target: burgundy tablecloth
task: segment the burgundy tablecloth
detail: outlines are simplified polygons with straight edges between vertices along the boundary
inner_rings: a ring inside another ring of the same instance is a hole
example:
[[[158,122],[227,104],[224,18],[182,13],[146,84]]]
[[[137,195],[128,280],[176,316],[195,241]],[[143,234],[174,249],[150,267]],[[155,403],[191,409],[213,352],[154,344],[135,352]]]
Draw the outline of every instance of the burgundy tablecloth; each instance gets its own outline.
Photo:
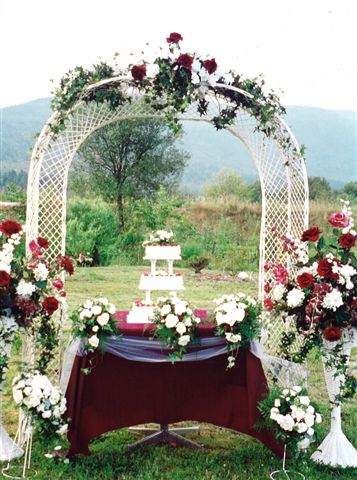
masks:
[[[259,432],[253,428],[260,415],[256,405],[268,388],[260,360],[247,350],[241,349],[235,366],[227,372],[226,368],[227,360],[225,354],[204,361],[167,363],[150,363],[129,361],[108,353],[96,356],[96,366],[89,375],[84,375],[80,370],[88,365],[89,356],[76,357],[66,394],[68,405],[67,415],[72,419],[69,431],[70,448],[69,455],[80,454],[89,455],[89,442],[95,437],[106,432],[124,427],[147,423],[168,424],[187,420],[211,423],[248,434],[258,439],[280,456],[283,448],[275,442],[273,432]],[[128,335],[143,335],[143,325],[127,324],[123,319],[120,323],[122,333]],[[202,325],[200,332],[205,336],[212,333],[212,326]]]

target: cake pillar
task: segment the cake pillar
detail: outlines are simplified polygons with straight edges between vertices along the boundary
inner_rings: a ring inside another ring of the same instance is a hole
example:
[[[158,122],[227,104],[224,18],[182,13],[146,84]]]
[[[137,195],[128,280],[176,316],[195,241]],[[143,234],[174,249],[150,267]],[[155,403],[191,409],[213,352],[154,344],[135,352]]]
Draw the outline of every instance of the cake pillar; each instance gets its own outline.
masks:
[[[173,260],[168,260],[168,273],[169,275],[173,275]]]
[[[148,289],[145,293],[145,300],[146,304],[151,304],[151,291],[149,290]]]
[[[151,260],[151,275],[155,275],[156,271],[156,261],[158,260],[154,259],[156,260]]]

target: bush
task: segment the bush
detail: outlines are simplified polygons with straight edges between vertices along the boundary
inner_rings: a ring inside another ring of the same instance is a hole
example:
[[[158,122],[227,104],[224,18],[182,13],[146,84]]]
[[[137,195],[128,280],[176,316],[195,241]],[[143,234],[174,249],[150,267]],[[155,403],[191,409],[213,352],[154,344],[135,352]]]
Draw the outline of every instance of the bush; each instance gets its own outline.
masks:
[[[94,200],[73,199],[69,205],[67,224],[67,244],[66,253],[77,258],[82,251],[89,254],[101,265],[108,265],[118,258],[119,250],[119,243],[118,226],[115,211],[110,205],[99,199]]]
[[[205,256],[201,255],[203,256],[193,256],[188,260],[187,265],[194,270],[195,274],[199,273],[205,268],[209,265],[209,258]]]

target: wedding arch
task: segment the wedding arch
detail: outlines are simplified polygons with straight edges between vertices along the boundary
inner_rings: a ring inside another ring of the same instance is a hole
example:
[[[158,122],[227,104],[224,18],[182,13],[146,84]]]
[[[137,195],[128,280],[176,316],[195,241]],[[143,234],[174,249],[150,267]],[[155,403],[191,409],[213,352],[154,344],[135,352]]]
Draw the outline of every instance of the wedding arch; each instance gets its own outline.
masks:
[[[27,236],[29,241],[41,235],[50,241],[49,257],[53,259],[58,255],[65,254],[67,186],[70,165],[81,144],[94,132],[104,126],[115,122],[136,118],[166,117],[170,125],[177,130],[181,121],[204,121],[212,124],[217,128],[225,128],[245,146],[257,169],[262,190],[262,210],[260,238],[259,293],[263,297],[265,280],[264,263],[282,261],[273,227],[282,233],[294,236],[299,235],[308,225],[308,186],[305,164],[297,142],[289,128],[280,116],[282,109],[274,94],[263,95],[262,84],[256,80],[242,80],[240,76],[231,74],[225,76],[217,74],[215,59],[203,60],[196,56],[187,54],[174,55],[179,42],[168,40],[170,48],[167,58],[157,58],[154,63],[155,70],[150,76],[148,63],[130,66],[126,71],[117,72],[102,62],[90,72],[80,67],[64,76],[55,97],[55,111],[43,128],[34,147],[29,170],[27,216]],[[283,326],[272,331],[272,343],[277,345]],[[289,256],[283,260],[289,268]]]

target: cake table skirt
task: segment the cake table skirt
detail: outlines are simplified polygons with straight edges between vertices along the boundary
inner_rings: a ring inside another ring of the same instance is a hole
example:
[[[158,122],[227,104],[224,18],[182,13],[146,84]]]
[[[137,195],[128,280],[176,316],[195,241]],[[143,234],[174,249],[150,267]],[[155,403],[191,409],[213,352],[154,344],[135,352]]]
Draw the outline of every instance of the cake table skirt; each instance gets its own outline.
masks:
[[[89,356],[76,356],[66,394],[68,405],[67,415],[72,418],[68,437],[70,441],[69,456],[77,454],[90,455],[89,444],[92,439],[106,432],[125,427],[148,423],[168,424],[184,421],[196,421],[209,423],[235,430],[255,437],[280,456],[283,452],[282,446],[276,443],[273,432],[269,431],[263,432],[258,431],[253,427],[260,417],[257,405],[268,388],[260,360],[246,349],[240,349],[235,367],[226,371],[227,357],[223,355],[197,362],[151,363],[129,361],[109,353],[95,355],[96,366],[89,375],[84,375],[80,370],[88,366]]]

